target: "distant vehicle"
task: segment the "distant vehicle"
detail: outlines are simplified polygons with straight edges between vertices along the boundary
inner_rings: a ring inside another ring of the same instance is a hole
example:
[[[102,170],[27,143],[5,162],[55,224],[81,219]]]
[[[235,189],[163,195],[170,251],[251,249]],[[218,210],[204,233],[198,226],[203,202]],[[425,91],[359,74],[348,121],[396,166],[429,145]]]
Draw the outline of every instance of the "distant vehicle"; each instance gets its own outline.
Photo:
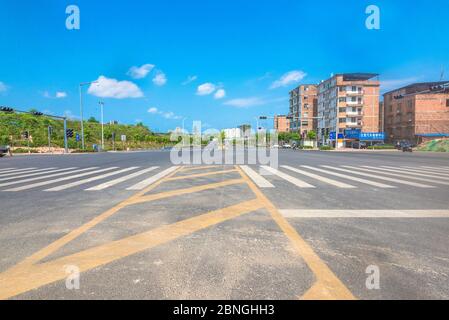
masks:
[[[413,145],[410,143],[406,143],[408,142],[401,144],[401,150],[404,152],[413,152]]]
[[[292,145],[288,144],[283,145],[283,148],[286,149],[291,149],[292,147]]]
[[[276,144],[272,146],[272,148],[277,149],[278,149],[281,147],[277,144]]]
[[[8,154],[12,154],[10,152],[10,147],[8,146],[0,146],[0,158]]]
[[[355,149],[367,149],[368,147],[367,143],[363,142],[355,142],[352,144],[352,148]]]
[[[401,140],[403,141],[398,141],[396,144],[396,149],[405,152],[412,152],[413,150],[414,145],[410,142],[406,140]]]

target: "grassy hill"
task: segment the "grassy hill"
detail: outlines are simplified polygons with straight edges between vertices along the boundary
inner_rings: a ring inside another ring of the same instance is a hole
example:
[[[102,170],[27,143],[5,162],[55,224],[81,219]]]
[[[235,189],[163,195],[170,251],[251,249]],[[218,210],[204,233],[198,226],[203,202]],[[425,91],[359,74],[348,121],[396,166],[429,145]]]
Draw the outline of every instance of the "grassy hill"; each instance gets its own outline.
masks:
[[[24,131],[29,131],[30,135],[30,139],[29,143],[31,148],[48,147],[48,126],[53,126],[53,133],[51,137],[52,147],[64,147],[64,132],[63,121],[50,119],[46,117],[41,117],[25,114],[10,114],[0,113],[0,145],[9,145],[16,148],[28,146],[28,142],[23,136]],[[112,138],[113,133],[115,133],[115,145],[117,150],[128,148],[134,149],[141,148],[160,148],[160,147],[173,144],[170,140],[168,134],[155,134],[147,127],[142,124],[132,125],[121,125],[123,124],[111,125],[108,124],[104,126],[105,138],[105,149],[112,150],[113,143]],[[86,149],[91,151],[94,144],[101,145],[101,125],[93,119],[89,121],[85,121],[84,126]],[[68,121],[67,126],[68,129],[73,129],[75,133],[81,133],[81,126],[79,121]],[[74,137],[68,140],[69,149],[78,149],[81,147]],[[121,135],[127,135],[127,140],[126,144],[121,142]]]
[[[449,152],[449,139],[445,139],[443,140],[434,140],[426,143],[420,146],[419,146],[418,150],[420,151],[424,151],[443,152]]]

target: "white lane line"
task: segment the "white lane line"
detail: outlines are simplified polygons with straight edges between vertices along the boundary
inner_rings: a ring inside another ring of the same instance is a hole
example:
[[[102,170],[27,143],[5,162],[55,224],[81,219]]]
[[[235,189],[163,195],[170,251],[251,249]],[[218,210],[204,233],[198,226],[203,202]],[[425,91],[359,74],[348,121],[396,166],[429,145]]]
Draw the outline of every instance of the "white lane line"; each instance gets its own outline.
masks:
[[[268,166],[261,166],[262,168],[270,173],[279,177],[291,183],[300,188],[315,188],[315,186],[313,186],[301,180],[286,174],[280,171],[275,169]]]
[[[26,190],[43,186],[69,180],[80,178],[86,176],[111,170],[117,169],[117,167],[112,167],[108,168],[84,173],[70,176],[52,180],[46,181],[41,182],[33,184],[6,190],[4,191],[9,192],[14,192]],[[86,170],[88,169],[84,169],[84,171]],[[92,169],[91,167],[89,170]]]
[[[436,188],[433,186],[427,185],[409,181],[403,180],[402,179],[390,178],[382,176],[371,174],[360,172],[356,170],[350,170],[339,168],[328,166],[322,166],[331,169],[339,171],[344,172],[345,172],[362,176],[369,177],[381,180],[407,185],[416,187],[421,188]]]
[[[365,179],[347,175],[335,172],[309,166],[305,166],[303,165],[302,167],[312,170],[342,178],[354,181],[373,186],[380,188],[395,188],[397,187],[393,186],[373,181]]]
[[[129,180],[138,177],[143,174],[153,171],[159,168],[160,167],[152,167],[145,169],[129,175],[101,184],[91,188],[86,189],[86,191],[100,191],[106,189],[110,187]]]
[[[124,173],[140,168],[138,167],[130,167],[121,170],[115,171],[108,173],[102,175],[96,176],[82,180],[80,180],[67,184],[59,186],[45,190],[43,191],[50,192],[54,192],[66,190],[77,186],[85,184],[103,179],[123,173]]]
[[[240,167],[249,177],[259,188],[274,188],[274,185],[272,184],[258,173],[252,169],[248,166],[244,165],[240,166]]]
[[[57,177],[74,173],[82,172],[90,170],[98,169],[98,167],[91,167],[91,168],[72,170],[74,171],[65,172],[43,176],[26,179],[24,180],[12,181],[0,184],[0,187],[4,187],[13,185],[26,183],[44,179]]]
[[[31,170],[35,170],[37,168],[23,168],[21,169],[17,169],[9,170],[1,172],[0,172],[2,175],[5,174],[13,173],[18,172],[26,172]]]
[[[349,189],[353,189],[357,187],[351,185],[331,179],[318,175],[289,166],[281,166],[284,168],[289,170],[309,177],[328,184],[335,186],[339,188]]]
[[[49,168],[48,171],[37,172],[29,174],[22,174],[18,176],[9,177],[5,178],[1,177],[0,182],[5,181],[11,180],[24,178],[42,175],[50,173],[54,173],[71,170],[76,169],[78,168],[76,167],[70,167],[72,168],[67,168],[55,170],[52,170],[57,168]]]
[[[438,173],[434,173],[428,172],[422,170],[404,169],[399,169],[394,167],[386,166],[380,166],[383,168],[389,169],[393,169],[399,172],[411,175],[435,178],[443,180],[448,180],[449,182],[449,177],[443,175]]]
[[[125,190],[138,191],[136,190],[141,190],[153,184],[159,180],[167,176],[178,169],[180,167],[178,166],[174,166],[159,173],[147,179],[140,182],[135,185],[128,188]]]
[[[297,210],[280,210],[282,215],[287,218],[449,218],[449,210],[319,210],[299,209]]]
[[[363,168],[356,167],[350,166],[342,166],[348,168],[352,168],[368,172],[379,173],[386,175],[398,177],[404,177],[404,173],[397,173],[397,171],[393,169],[380,168],[376,167],[368,166],[362,166]],[[410,179],[420,181],[427,182],[444,185],[449,185],[449,180],[448,182],[444,181],[440,181],[433,179],[426,178],[413,176],[408,174],[407,179]]]

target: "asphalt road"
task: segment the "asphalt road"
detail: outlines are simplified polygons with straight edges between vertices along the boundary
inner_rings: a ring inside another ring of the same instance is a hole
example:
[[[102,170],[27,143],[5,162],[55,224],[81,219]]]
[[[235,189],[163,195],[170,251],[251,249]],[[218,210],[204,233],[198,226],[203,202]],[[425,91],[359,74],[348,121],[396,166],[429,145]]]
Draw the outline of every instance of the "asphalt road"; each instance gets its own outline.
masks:
[[[282,150],[279,154],[279,172],[257,165],[192,166],[172,165],[169,151],[51,156],[22,156],[0,159],[0,299],[314,299],[449,299],[449,155],[432,153],[370,152],[316,152]],[[372,268],[379,271],[378,288],[366,286]],[[78,280],[73,270],[80,271],[79,289],[70,289]]]

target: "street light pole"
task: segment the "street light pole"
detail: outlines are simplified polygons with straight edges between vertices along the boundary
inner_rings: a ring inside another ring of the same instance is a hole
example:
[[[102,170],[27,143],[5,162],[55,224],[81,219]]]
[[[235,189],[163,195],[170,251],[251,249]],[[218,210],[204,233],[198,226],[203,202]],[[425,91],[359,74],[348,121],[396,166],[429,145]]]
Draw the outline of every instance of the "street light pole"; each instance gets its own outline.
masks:
[[[101,140],[102,144],[102,150],[104,150],[104,102],[101,102],[100,100],[99,104],[101,109],[101,132],[102,136]]]
[[[91,81],[93,82],[88,82],[80,83],[79,86],[80,105],[80,111],[81,131],[82,149],[85,150],[85,146],[84,127],[83,108],[82,89],[82,87],[86,85],[90,85],[96,83],[98,83],[98,81]]]

